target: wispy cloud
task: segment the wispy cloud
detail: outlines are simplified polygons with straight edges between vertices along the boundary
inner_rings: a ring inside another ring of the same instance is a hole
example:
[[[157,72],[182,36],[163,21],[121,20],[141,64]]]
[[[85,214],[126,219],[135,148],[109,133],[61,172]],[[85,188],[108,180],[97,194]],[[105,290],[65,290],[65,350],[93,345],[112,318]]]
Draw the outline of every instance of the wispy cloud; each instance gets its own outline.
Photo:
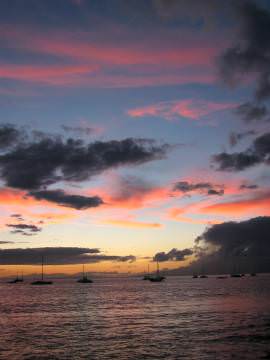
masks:
[[[146,222],[130,220],[120,219],[110,219],[102,221],[103,224],[111,225],[119,227],[135,228],[140,229],[150,229],[152,228],[157,229],[162,227],[163,225],[159,223]]]
[[[202,213],[232,216],[258,215],[270,215],[269,203],[270,203],[270,191],[258,191],[250,195],[243,196],[237,199],[233,199],[228,201],[220,202],[200,208]]]
[[[161,102],[144,107],[140,107],[128,110],[128,115],[132,117],[138,118],[143,117],[158,117],[163,118],[169,121],[179,118],[186,118],[192,120],[197,120],[212,113],[220,111],[228,110],[233,108],[237,105],[233,103],[224,103],[208,101],[204,100],[184,99],[185,100],[167,101]]]

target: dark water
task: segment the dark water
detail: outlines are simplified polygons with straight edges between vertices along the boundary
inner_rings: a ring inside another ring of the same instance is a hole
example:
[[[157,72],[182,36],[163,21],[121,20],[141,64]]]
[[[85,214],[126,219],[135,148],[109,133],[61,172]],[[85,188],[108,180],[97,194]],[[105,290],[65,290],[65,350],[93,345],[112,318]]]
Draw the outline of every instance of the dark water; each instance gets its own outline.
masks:
[[[263,359],[270,358],[270,275],[261,275],[253,278],[249,277],[221,280],[215,278],[201,279],[194,279],[183,277],[171,277],[162,283],[152,283],[133,278],[98,279],[95,283],[89,285],[76,283],[70,280],[58,280],[52,286],[37,287],[26,284],[0,284],[0,359],[10,360],[25,359],[121,359]]]

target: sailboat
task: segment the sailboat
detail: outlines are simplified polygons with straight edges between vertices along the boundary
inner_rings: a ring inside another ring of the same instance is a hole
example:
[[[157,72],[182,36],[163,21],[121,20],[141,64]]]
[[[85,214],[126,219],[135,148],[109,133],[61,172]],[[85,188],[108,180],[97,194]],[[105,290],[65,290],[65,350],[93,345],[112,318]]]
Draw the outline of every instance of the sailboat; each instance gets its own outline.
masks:
[[[233,271],[230,275],[231,278],[241,278],[242,276],[240,272],[239,271],[239,258],[236,258],[236,260],[233,257]],[[238,264],[235,263],[237,262],[235,261],[238,260]]]
[[[201,274],[199,276],[200,279],[204,279],[209,277],[205,274],[205,270],[203,265],[201,269]]]
[[[148,270],[147,274],[144,275],[143,280],[150,280],[151,275],[150,277],[149,267],[149,263],[148,265]]]
[[[157,266],[156,275],[148,277],[150,278],[148,279],[152,282],[160,282],[164,280],[165,278],[164,276],[160,275],[159,268],[159,264],[157,260]]]
[[[17,277],[14,279],[9,281],[8,283],[12,284],[19,283],[23,282],[24,281],[23,274],[22,272],[21,276],[20,278],[17,272]]]
[[[79,283],[92,283],[93,281],[87,277],[87,273],[85,273],[84,264],[83,266],[83,274],[82,278],[81,278],[76,281]]]
[[[31,283],[31,285],[49,285],[54,283],[52,281],[48,281],[44,280],[44,258],[42,255],[42,268],[41,279],[39,280],[37,280]]]

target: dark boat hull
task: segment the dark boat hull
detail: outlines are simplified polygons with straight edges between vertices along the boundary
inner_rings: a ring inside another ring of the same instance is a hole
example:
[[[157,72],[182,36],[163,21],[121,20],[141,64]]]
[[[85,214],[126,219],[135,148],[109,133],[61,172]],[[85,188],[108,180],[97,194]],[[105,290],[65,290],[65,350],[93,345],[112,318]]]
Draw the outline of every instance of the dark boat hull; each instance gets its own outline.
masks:
[[[150,276],[149,275],[145,275],[142,280],[150,280]]]
[[[40,281],[35,281],[30,284],[33,285],[50,285],[54,283],[51,281],[46,281],[38,280]]]
[[[159,277],[151,277],[148,279],[152,282],[160,282],[164,280],[166,278],[162,276]]]
[[[76,281],[79,283],[93,283],[93,281],[89,279],[80,279]]]
[[[15,279],[8,282],[10,284],[14,284],[23,282],[23,280],[21,279]]]

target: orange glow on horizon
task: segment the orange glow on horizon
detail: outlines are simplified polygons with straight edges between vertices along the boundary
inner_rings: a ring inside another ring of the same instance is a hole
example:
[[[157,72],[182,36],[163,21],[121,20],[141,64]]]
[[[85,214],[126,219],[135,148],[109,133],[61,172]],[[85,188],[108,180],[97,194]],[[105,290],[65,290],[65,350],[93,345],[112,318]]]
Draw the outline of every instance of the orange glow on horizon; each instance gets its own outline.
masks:
[[[123,227],[134,228],[159,228],[163,226],[162,224],[158,223],[153,223],[137,221],[129,220],[113,219],[110,219],[102,221],[103,224],[105,224]]]

